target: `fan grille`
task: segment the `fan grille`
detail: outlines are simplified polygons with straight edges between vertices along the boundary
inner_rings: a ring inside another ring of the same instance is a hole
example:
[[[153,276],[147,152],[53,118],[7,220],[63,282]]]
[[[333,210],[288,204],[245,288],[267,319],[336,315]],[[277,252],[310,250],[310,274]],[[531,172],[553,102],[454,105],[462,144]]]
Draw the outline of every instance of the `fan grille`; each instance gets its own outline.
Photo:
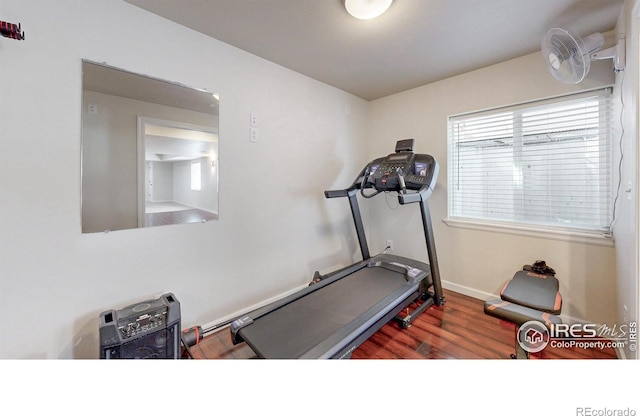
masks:
[[[590,60],[585,49],[581,39],[573,36],[567,31],[563,29],[555,28],[549,31],[545,36],[542,43],[542,53],[547,62],[549,71],[555,78],[564,83],[575,84],[581,82],[590,70]]]

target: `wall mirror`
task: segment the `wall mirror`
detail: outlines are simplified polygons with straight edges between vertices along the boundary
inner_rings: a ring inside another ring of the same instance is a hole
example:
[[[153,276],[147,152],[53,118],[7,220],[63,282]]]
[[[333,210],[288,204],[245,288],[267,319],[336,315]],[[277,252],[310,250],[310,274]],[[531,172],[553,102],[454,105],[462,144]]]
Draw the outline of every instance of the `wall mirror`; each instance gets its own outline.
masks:
[[[102,232],[156,226],[210,221],[218,218],[218,125],[219,97],[213,93],[94,62],[83,60],[82,65],[82,136],[81,173],[82,233]]]

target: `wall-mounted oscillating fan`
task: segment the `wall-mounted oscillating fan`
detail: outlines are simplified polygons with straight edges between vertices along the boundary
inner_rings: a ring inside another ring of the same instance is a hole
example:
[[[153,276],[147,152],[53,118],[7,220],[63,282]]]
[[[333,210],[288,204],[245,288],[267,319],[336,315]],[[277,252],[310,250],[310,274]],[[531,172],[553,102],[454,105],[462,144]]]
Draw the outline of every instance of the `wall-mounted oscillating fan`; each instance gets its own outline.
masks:
[[[604,50],[600,50],[604,43],[604,36],[600,33],[594,33],[584,38],[576,37],[568,31],[560,28],[553,28],[547,32],[542,42],[542,53],[547,62],[549,70],[554,77],[563,83],[576,84],[582,81],[589,72],[591,61],[603,59],[614,59],[614,71],[619,72],[625,69],[625,37],[620,37],[616,45]]]

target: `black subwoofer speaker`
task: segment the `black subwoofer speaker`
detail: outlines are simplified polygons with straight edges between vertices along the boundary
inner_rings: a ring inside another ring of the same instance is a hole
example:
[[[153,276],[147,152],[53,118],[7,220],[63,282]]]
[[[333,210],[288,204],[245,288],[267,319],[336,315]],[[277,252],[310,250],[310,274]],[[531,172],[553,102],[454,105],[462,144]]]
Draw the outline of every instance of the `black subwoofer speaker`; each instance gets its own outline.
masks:
[[[110,310],[100,313],[99,333],[100,339],[100,359],[179,359],[181,354],[180,343],[180,305],[173,293],[167,293],[156,299],[145,301],[128,306],[119,310]]]

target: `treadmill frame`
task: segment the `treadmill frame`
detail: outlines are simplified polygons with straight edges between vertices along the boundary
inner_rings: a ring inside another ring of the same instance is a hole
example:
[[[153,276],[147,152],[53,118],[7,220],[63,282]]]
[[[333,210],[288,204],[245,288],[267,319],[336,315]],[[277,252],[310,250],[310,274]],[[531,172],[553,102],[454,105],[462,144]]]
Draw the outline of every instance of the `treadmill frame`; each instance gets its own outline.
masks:
[[[426,274],[402,290],[402,294],[394,293],[387,296],[333,335],[314,347],[299,358],[349,358],[355,349],[386,324],[394,318],[402,328],[408,328],[417,317],[432,305],[442,306],[445,302],[440,276],[429,208],[427,201],[432,192],[431,184],[421,186],[415,193],[398,192],[398,200],[400,204],[419,203],[429,262],[429,270],[422,270]],[[346,277],[366,267],[378,258],[390,258],[426,264],[397,256],[382,254],[371,259],[357,196],[362,187],[369,185],[365,181],[369,167],[376,163],[382,162],[385,158],[381,158],[371,161],[349,188],[341,190],[329,190],[324,192],[327,199],[343,197],[348,198],[363,260],[325,275],[316,274],[313,285],[254,311],[232,322],[231,327],[232,340],[234,344],[245,342],[260,356],[260,347],[242,337],[242,329],[261,317],[336,281]],[[438,175],[439,165],[430,155],[433,183]],[[418,306],[401,318],[399,313],[414,303]],[[355,337],[349,336],[356,333]],[[433,292],[429,291],[433,286]]]
[[[413,203],[419,203],[429,263],[434,291],[433,296],[433,302],[438,306],[444,305],[445,299],[442,288],[437,257],[435,242],[428,200],[432,190],[430,186],[424,186],[418,192],[412,193],[398,193],[398,200],[401,205]],[[368,260],[370,256],[357,196],[362,187],[363,180],[367,167],[360,172],[357,178],[349,188],[342,190],[325,191],[325,197],[330,198],[347,197],[349,202],[356,231],[363,259]],[[403,319],[402,326],[406,328],[410,325],[414,318],[409,315],[407,320]],[[433,176],[437,178],[439,170],[437,162],[433,159],[434,169]],[[380,158],[369,163],[368,166],[381,162],[385,158]],[[419,314],[431,305],[426,305],[424,308],[416,309],[417,314]]]

